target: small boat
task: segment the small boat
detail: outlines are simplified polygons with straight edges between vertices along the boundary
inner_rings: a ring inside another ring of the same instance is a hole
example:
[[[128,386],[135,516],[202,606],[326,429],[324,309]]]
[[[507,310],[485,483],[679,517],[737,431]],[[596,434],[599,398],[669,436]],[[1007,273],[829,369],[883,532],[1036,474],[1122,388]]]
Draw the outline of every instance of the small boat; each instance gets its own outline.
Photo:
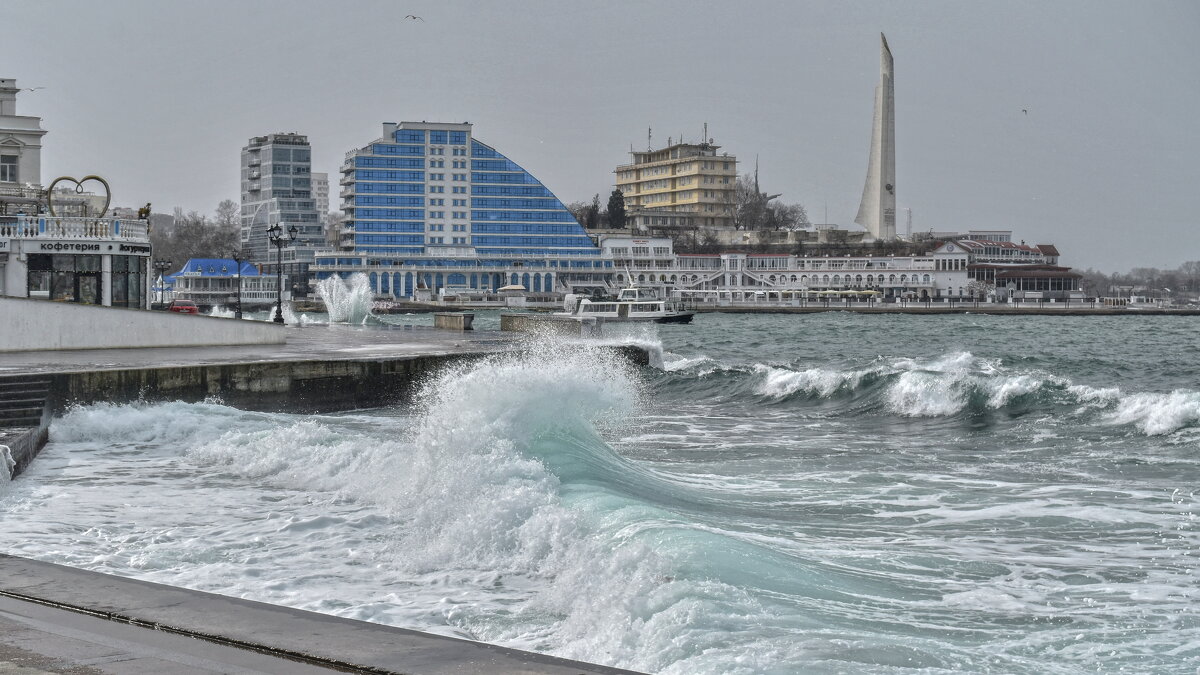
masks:
[[[641,321],[660,323],[690,323],[694,314],[675,302],[658,298],[651,290],[629,287],[621,290],[616,300],[580,298],[572,294],[565,297],[564,312],[555,313],[559,316],[568,316],[574,318],[596,317],[608,321],[630,322]]]

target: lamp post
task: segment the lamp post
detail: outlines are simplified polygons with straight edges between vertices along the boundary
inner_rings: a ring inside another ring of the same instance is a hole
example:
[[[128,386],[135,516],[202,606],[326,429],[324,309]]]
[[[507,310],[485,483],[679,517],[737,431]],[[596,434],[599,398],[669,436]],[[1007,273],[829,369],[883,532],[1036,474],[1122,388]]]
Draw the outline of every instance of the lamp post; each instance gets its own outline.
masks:
[[[242,312],[242,266],[244,258],[236,254],[231,258],[234,260],[237,271],[236,306],[235,311],[235,318],[239,319],[243,319]]]
[[[276,311],[274,322],[280,324],[284,324],[282,312],[282,248],[286,243],[290,243],[296,239],[299,229],[294,225],[288,229],[286,235],[281,225],[277,223],[266,230],[271,244],[277,248],[277,296]]]
[[[171,260],[166,260],[161,259],[153,261],[153,267],[159,278],[159,304],[162,305],[164,298],[164,294],[163,273],[171,269],[173,264]]]

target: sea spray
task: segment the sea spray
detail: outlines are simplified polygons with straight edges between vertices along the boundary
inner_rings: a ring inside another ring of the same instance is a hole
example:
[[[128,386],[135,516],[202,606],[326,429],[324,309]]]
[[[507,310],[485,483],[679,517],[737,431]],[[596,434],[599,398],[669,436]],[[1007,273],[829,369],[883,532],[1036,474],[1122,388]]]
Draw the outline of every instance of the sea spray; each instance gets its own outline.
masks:
[[[370,280],[366,274],[354,273],[345,280],[335,274],[317,282],[316,292],[325,305],[330,323],[348,323],[352,325],[364,325],[371,315],[374,294]]]

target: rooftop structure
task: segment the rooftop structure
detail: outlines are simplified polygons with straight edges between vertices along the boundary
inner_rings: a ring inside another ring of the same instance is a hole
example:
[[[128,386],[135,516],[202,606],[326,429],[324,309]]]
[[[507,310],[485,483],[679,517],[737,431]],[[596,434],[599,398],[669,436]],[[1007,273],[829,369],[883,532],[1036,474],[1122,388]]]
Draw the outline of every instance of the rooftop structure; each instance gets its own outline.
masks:
[[[880,81],[876,88],[871,146],[866,181],[858,213],[855,222],[866,227],[875,239],[888,240],[896,238],[896,190],[893,58],[885,36],[881,33],[881,52]]]
[[[676,143],[658,150],[631,151],[633,162],[615,167],[616,186],[624,195],[630,227],[641,231],[677,229],[720,229],[733,227],[737,176],[737,160],[735,156],[718,153],[719,148],[709,140],[700,144]]]

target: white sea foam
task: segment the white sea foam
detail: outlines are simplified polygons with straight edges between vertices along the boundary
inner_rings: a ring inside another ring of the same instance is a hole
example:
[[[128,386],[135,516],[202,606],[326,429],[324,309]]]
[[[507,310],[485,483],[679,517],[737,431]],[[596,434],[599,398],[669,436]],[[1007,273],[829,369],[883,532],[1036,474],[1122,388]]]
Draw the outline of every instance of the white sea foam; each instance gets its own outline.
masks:
[[[1114,424],[1133,424],[1144,433],[1148,435],[1163,435],[1200,422],[1200,392],[1179,389],[1169,393],[1141,393],[1128,395],[1120,398],[1116,409],[1107,416],[1107,421]]]
[[[754,391],[761,395],[777,398],[784,398],[800,392],[828,397],[843,389],[852,390],[858,387],[862,379],[869,371],[856,370],[846,371],[818,368],[797,371],[758,364],[754,368],[756,372],[763,374],[763,378]]]
[[[670,372],[682,371],[691,369],[702,364],[710,363],[711,359],[703,355],[697,355],[693,357],[688,357],[667,352],[663,352],[663,370]]]

